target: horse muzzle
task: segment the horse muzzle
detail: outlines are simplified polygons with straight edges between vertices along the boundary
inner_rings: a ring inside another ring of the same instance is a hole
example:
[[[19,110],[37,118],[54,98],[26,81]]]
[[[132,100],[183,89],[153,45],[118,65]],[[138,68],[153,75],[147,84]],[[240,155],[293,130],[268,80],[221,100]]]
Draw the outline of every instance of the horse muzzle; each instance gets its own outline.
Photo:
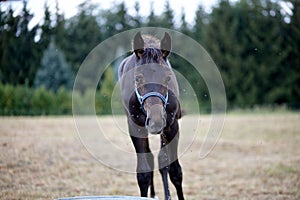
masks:
[[[162,106],[157,105],[153,105],[150,109],[149,111],[145,122],[145,126],[150,134],[157,134],[161,133],[166,126],[166,113]]]
[[[164,118],[160,120],[156,121],[157,120],[152,120],[151,118],[147,117],[145,124],[145,126],[150,134],[160,134],[162,132],[166,125],[166,120]]]

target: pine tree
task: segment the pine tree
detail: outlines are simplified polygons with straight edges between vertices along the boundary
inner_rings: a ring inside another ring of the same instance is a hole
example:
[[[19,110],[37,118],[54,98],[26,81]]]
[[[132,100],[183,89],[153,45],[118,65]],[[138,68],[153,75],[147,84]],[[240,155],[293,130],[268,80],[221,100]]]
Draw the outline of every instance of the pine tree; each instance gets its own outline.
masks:
[[[41,27],[42,34],[41,35],[40,41],[39,41],[42,52],[49,46],[50,41],[53,34],[53,28],[51,26],[52,21],[51,20],[51,14],[48,6],[45,3],[44,10],[44,21]]]
[[[90,53],[90,51],[98,45],[101,40],[101,35],[100,28],[97,22],[96,18],[93,14],[94,6],[85,2],[79,5],[79,14],[70,19],[68,24],[66,26],[65,31],[64,42],[60,43],[59,44],[63,51],[65,55],[67,60],[71,65],[73,72],[77,72],[81,64],[84,60],[86,56]]]
[[[40,67],[35,78],[35,87],[38,88],[42,86],[49,90],[52,90],[56,92],[60,89],[59,88],[63,86],[67,89],[71,89],[73,84],[74,78],[74,76],[70,67],[67,63],[64,56],[63,52],[57,47],[53,39],[52,40],[49,45],[49,47],[45,50],[42,58]]]
[[[134,21],[133,27],[139,28],[140,27],[141,27],[143,20],[140,14],[140,3],[137,1],[136,0],[134,7],[136,13],[134,17],[132,17],[133,23]]]
[[[238,91],[235,90],[235,85],[241,75],[233,76],[232,73],[240,73],[239,69],[241,63],[239,59],[241,58],[237,42],[238,38],[234,35],[240,31],[237,28],[238,16],[233,16],[232,8],[228,1],[221,1],[218,7],[214,8],[212,12],[209,17],[209,24],[208,24],[205,32],[205,36],[201,38],[203,22],[202,19],[202,11],[200,7],[198,11],[196,25],[195,29],[197,32],[195,32],[197,39],[202,40],[205,47],[208,52],[212,57],[220,71],[226,88],[227,97],[230,102],[235,102],[237,99]],[[200,34],[198,35],[198,31]]]
[[[291,0],[292,6],[292,14],[290,17],[291,22],[286,26],[286,38],[287,52],[287,56],[283,62],[283,66],[285,66],[285,73],[284,75],[286,78],[284,82],[285,90],[289,91],[287,95],[291,107],[299,109],[300,105],[299,106],[300,98],[300,87],[299,89],[300,81],[300,37],[299,39],[300,31],[299,25],[300,23],[300,2],[296,0]]]
[[[199,4],[197,11],[196,10],[195,20],[195,24],[192,29],[192,37],[201,44],[203,45],[204,39],[205,41],[204,36],[205,35],[204,31],[206,28],[205,20],[207,20],[207,15],[202,7]]]
[[[161,26],[165,28],[174,29],[174,12],[170,6],[170,4],[168,0],[167,0],[165,5],[165,9],[162,15],[162,22]]]
[[[2,58],[3,54],[3,49],[4,43],[3,45],[4,41],[2,40],[4,40],[3,36],[4,32],[5,18],[5,13],[6,12],[2,11],[1,6],[0,4],[0,62],[1,62]],[[1,67],[0,70],[0,85],[3,81],[3,73]],[[3,63],[0,63],[1,64]]]
[[[164,10],[162,14],[158,16],[155,15],[154,11],[154,7],[153,2],[151,3],[150,10],[150,14],[146,23],[147,26],[154,27],[161,27],[165,28],[174,29],[174,12],[170,6],[170,4],[168,0],[165,3],[165,5]]]
[[[100,16],[104,22],[101,30],[103,33],[105,38],[107,38],[120,32],[125,31],[133,27],[138,23],[136,19],[132,17],[127,13],[127,9],[125,4],[123,1],[121,4],[117,5],[113,8],[110,10],[104,11],[100,13]]]
[[[0,56],[1,54],[0,60],[1,64],[0,73],[1,82],[4,83],[17,84],[18,80],[14,74],[16,74],[18,69],[18,64],[16,59],[12,59],[12,55],[16,55],[18,51],[18,50],[15,45],[17,41],[17,39],[16,34],[18,29],[18,25],[20,21],[20,16],[15,16],[13,15],[14,11],[10,8],[7,13],[7,14],[2,17],[1,18],[3,26],[1,26],[1,47]],[[6,26],[4,29],[4,25]]]
[[[32,86],[37,69],[38,65],[39,53],[37,46],[37,45],[34,40],[38,27],[37,25],[30,29],[30,31],[28,27],[30,22],[33,17],[33,15],[29,13],[29,11],[27,7],[27,1],[23,1],[23,8],[21,16],[20,24],[19,25],[19,29],[17,33],[18,38],[18,42],[15,44],[18,48],[18,52],[15,56],[18,61],[18,84],[28,84]]]
[[[112,67],[108,67],[105,72],[103,80],[101,82],[101,87],[96,100],[96,108],[100,114],[111,114],[111,98],[112,94],[115,84],[114,75]]]
[[[190,30],[189,30],[187,22],[186,22],[184,9],[182,9],[181,14],[181,22],[180,31],[184,34],[188,35],[190,34]]]
[[[153,2],[151,2],[150,7],[150,12],[146,25],[149,27],[155,27],[160,26],[161,21],[160,20],[155,14],[154,11],[154,7]]]
[[[63,12],[62,14],[60,13],[58,1],[56,1],[55,18],[55,26],[53,28],[53,35],[54,33],[56,43],[58,47],[62,49],[67,46],[66,43],[67,42],[66,35],[65,24],[66,26],[66,22]]]
[[[7,15],[3,20],[5,25],[2,30],[1,39],[2,37],[1,48],[1,78],[1,82],[15,85],[20,84],[26,84],[30,86],[33,84],[33,80],[35,75],[39,56],[37,45],[34,41],[38,27],[36,26],[32,27],[29,31],[28,26],[33,16],[29,11],[27,7],[27,2],[23,0],[23,7],[22,12],[18,15],[14,17],[14,11],[10,8]]]

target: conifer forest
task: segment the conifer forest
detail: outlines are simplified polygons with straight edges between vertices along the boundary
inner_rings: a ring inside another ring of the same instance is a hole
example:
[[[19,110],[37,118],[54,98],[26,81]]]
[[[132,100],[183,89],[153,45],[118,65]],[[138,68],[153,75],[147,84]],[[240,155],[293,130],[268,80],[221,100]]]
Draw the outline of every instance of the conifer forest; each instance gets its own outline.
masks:
[[[221,0],[208,12],[199,4],[193,24],[188,23],[185,18],[185,13],[181,13],[181,21],[175,21],[174,12],[167,1],[161,1],[165,11],[158,15],[154,11],[156,5],[152,4],[149,16],[145,16],[140,13],[140,2],[136,0],[134,16],[129,14],[125,3],[121,3],[107,10],[87,1],[78,6],[76,15],[67,19],[57,5],[56,11],[52,11],[45,4],[43,20],[39,23],[30,28],[29,25],[34,15],[27,6],[27,2],[23,0],[23,7],[21,12],[16,13],[13,8],[1,9],[0,16],[0,115],[67,115],[72,113],[72,88],[76,74],[81,64],[90,51],[101,42],[110,37],[121,32],[135,28],[146,27],[162,27],[178,31],[187,35],[203,46],[215,62],[221,74],[225,87],[227,99],[228,109],[252,109],[258,106],[266,106],[274,109],[278,106],[293,110],[299,110],[300,103],[300,2],[296,0],[279,1],[261,0],[241,0],[237,1]],[[200,81],[198,75],[189,70],[189,63],[175,55],[170,55],[170,61],[173,67],[184,75],[196,91],[198,100],[204,108],[209,106],[209,97],[207,97],[207,89],[204,83]],[[117,79],[113,65],[107,69],[98,86],[96,96],[96,106],[98,114],[110,114],[107,101],[102,99],[103,94],[109,94],[112,90]],[[77,94],[83,96],[89,94]]]

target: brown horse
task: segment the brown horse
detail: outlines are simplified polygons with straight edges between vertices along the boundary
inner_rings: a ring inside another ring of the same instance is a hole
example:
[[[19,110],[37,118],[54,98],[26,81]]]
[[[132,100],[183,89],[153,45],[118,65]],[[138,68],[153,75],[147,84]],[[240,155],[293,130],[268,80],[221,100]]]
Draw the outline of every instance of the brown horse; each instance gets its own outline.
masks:
[[[127,116],[129,131],[137,156],[137,179],[140,191],[142,197],[147,197],[149,186],[151,197],[155,197],[155,192],[153,182],[154,158],[149,147],[148,134],[160,134],[161,140],[161,147],[158,158],[159,168],[163,182],[166,200],[171,199],[168,183],[168,174],[177,191],[178,199],[183,200],[184,198],[182,188],[182,170],[178,160],[177,152],[178,148],[179,132],[178,120],[181,116],[180,103],[179,99],[178,84],[167,57],[171,49],[171,37],[167,32],[161,41],[154,37],[147,35],[143,35],[139,32],[135,36],[133,40],[133,49],[134,53],[123,60],[119,68],[119,77],[121,89],[123,105]]]

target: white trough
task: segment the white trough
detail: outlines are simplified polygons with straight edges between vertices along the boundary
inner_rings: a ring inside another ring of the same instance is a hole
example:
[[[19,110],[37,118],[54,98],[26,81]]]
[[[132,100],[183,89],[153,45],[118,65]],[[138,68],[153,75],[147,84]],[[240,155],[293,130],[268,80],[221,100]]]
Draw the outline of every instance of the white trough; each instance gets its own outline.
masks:
[[[155,200],[152,198],[139,197],[129,196],[80,196],[76,197],[71,197],[59,198],[56,200]]]

